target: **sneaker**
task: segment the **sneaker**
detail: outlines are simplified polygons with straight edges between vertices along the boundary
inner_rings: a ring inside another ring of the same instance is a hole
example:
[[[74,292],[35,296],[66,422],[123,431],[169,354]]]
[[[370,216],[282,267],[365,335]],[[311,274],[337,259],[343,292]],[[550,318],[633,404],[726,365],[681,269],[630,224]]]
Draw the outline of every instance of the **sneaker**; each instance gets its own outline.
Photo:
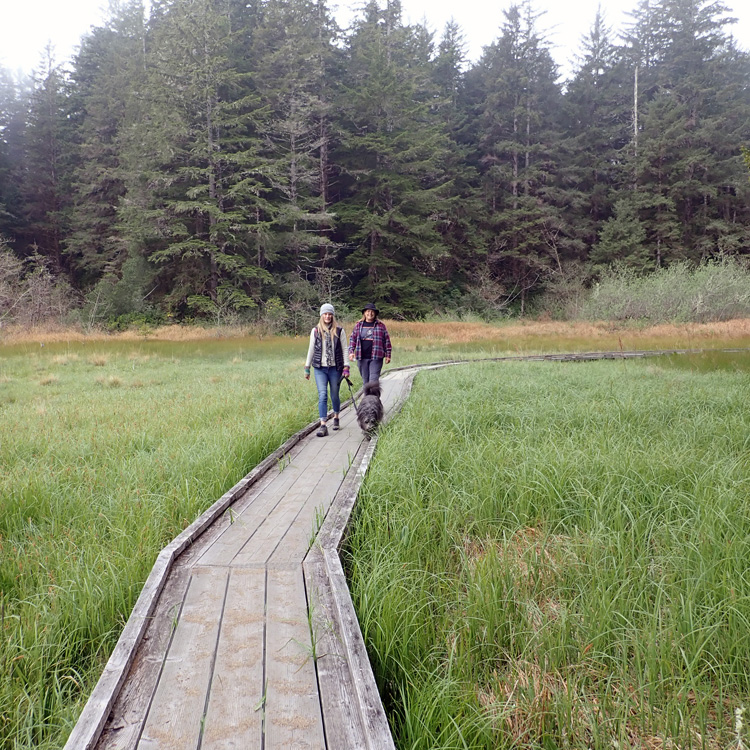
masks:
[[[328,435],[328,430],[326,425],[321,425],[316,434],[319,437],[323,437]]]
[[[333,429],[334,431],[339,430],[340,427],[339,422],[339,418],[335,417],[333,421]]]

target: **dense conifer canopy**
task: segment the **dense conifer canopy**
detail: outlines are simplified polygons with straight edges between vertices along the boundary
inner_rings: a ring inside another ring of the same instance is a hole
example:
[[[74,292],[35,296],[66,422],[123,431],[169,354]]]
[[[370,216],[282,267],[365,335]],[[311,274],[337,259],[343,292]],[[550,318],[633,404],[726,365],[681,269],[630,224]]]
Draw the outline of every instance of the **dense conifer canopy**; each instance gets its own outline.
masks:
[[[20,83],[0,69],[0,235],[15,258],[59,276],[79,294],[93,320],[134,313],[220,319],[228,315],[275,316],[292,324],[326,297],[351,306],[373,300],[386,316],[418,317],[436,311],[490,315],[509,310],[523,313],[540,298],[592,280],[614,262],[643,273],[675,263],[750,254],[750,187],[743,149],[750,145],[750,58],[731,38],[725,5],[705,0],[641,0],[628,29],[610,30],[600,16],[581,41],[579,63],[570,81],[561,82],[532,4],[523,2],[504,10],[497,37],[474,66],[466,64],[460,28],[451,22],[437,40],[424,27],[404,24],[398,0],[369,1],[350,30],[339,30],[324,0],[164,0],[153,2],[147,19],[141,0],[113,3],[110,21],[88,34],[70,66],[57,65],[49,55],[32,80]]]

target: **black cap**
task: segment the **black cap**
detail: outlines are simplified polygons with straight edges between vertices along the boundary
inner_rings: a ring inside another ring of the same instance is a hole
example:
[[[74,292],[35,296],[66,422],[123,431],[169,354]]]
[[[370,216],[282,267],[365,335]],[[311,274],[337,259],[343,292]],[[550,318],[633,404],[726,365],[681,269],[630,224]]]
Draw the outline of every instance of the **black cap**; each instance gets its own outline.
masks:
[[[368,303],[363,306],[362,313],[363,313],[367,310],[373,310],[377,316],[379,313],[379,311],[374,304],[370,303]]]

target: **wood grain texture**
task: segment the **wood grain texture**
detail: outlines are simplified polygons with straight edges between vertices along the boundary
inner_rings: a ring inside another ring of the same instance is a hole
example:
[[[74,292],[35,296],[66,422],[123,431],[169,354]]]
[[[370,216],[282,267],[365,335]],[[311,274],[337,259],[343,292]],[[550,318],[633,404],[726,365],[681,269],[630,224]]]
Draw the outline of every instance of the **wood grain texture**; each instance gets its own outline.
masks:
[[[274,569],[268,571],[266,647],[265,750],[324,750],[325,744],[313,649],[307,614],[306,596],[302,568],[298,566],[291,570]]]
[[[320,550],[314,550],[309,556],[304,568],[318,657],[316,665],[317,669],[321,704],[328,748],[366,748],[370,747],[356,698],[356,689],[341,634],[341,624],[336,615],[337,609]]]
[[[152,750],[168,748],[197,748],[202,733],[209,688],[213,674],[214,660],[227,587],[228,570],[221,568],[194,568],[186,595],[166,657],[158,685],[153,698],[138,746],[139,750]]]
[[[261,569],[250,570],[235,569],[231,572],[209,699],[201,750],[243,750],[262,747],[262,731],[264,680],[264,646],[266,579],[265,571]]]

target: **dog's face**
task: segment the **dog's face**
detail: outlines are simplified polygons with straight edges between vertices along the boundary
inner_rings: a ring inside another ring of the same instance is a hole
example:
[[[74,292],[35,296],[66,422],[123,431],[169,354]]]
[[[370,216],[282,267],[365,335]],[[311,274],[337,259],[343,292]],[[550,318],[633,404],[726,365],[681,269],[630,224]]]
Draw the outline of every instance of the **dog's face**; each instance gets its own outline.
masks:
[[[375,429],[383,416],[383,405],[380,399],[380,393],[381,393],[379,381],[370,381],[364,385],[363,390],[364,394],[357,410],[357,417],[359,425],[364,432],[369,436]]]
[[[381,420],[383,415],[383,408],[382,403],[378,397],[374,395],[367,395],[363,397],[358,409],[358,422],[360,427],[364,432],[369,433],[373,432]]]

